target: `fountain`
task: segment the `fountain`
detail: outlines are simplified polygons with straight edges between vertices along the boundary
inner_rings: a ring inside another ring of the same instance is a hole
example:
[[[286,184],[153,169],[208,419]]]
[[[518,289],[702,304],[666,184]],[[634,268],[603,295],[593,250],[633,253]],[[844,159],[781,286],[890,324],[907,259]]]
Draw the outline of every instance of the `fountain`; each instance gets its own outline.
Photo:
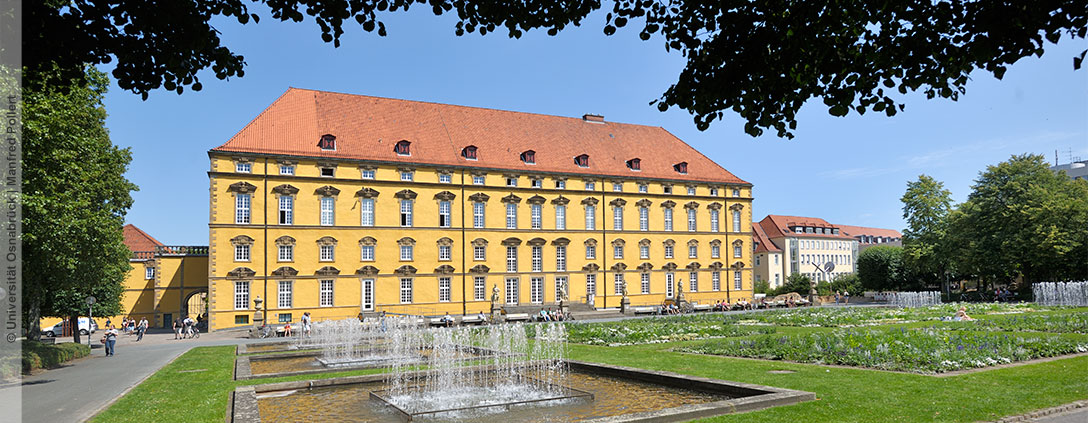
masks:
[[[924,291],[922,292],[892,292],[887,295],[888,304],[897,307],[921,307],[941,304],[941,293],[937,291]]]
[[[510,324],[479,327],[430,328],[418,325],[415,319],[387,319],[385,327],[333,322],[315,327],[313,345],[324,344],[320,357],[323,367],[352,363],[380,363],[390,369],[388,373],[243,386],[234,391],[228,412],[234,423],[362,421],[366,422],[456,421],[490,423],[496,421],[591,421],[622,416],[622,421],[678,421],[815,399],[812,393],[623,367],[568,360],[565,327],[561,324]]]
[[[1048,306],[1088,306],[1088,281],[1080,281],[1078,282],[1050,282],[1036,283],[1032,285],[1034,299],[1037,304]]]

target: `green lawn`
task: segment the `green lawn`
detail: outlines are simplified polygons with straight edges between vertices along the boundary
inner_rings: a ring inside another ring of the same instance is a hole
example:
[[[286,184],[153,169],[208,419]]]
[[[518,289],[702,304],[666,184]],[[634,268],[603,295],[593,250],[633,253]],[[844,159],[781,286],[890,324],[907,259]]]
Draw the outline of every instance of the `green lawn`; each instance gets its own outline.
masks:
[[[815,392],[817,401],[737,415],[722,416],[704,420],[714,422],[737,421],[783,422],[812,421],[965,421],[992,420],[1088,398],[1088,355],[1046,362],[945,377],[682,353],[672,350],[705,342],[689,341],[608,347],[570,344],[569,357],[573,359],[659,370]],[[382,372],[377,369],[244,381],[231,381],[234,357],[234,346],[196,348],[184,354],[152,376],[95,418],[93,422],[223,422],[229,393],[236,386]],[[753,335],[749,337],[793,335],[830,331],[834,328],[779,326],[775,335]],[[923,327],[943,324],[935,322],[916,322],[882,327]],[[796,371],[791,374],[771,374],[767,371],[783,369]],[[1067,333],[1053,336],[1081,338],[1085,335]],[[980,316],[985,320],[1005,318],[1004,315]],[[1064,315],[1070,309],[1044,312]],[[181,371],[207,369],[196,372]]]

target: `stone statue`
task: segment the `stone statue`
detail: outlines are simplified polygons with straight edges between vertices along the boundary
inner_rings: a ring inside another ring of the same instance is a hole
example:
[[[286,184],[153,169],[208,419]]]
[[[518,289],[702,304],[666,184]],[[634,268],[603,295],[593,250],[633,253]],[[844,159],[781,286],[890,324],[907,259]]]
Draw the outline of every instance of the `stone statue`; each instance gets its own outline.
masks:
[[[682,287],[682,280],[678,278],[677,280],[676,289],[676,297],[678,302],[681,302],[686,301],[685,300]]]
[[[560,288],[561,290],[559,293],[559,301],[561,307],[564,302],[569,301],[568,292],[568,288],[567,281],[564,280]]]
[[[495,309],[495,305],[499,300],[499,289],[497,285],[498,284],[493,284],[492,294],[491,299],[491,313],[494,313]]]
[[[627,296],[628,298],[628,290],[627,283],[625,280],[621,281],[622,297],[626,298]]]

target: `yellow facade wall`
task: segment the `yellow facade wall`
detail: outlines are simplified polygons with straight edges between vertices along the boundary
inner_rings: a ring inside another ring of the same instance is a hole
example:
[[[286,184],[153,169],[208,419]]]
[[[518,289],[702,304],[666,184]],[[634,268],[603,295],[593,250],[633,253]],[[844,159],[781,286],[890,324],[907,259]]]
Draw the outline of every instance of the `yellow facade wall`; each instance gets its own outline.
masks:
[[[704,303],[752,297],[750,186],[674,181],[604,178],[588,175],[555,175],[486,171],[483,185],[474,185],[472,176],[482,170],[469,168],[441,168],[378,163],[336,162],[335,177],[321,177],[317,159],[212,154],[210,177],[210,286],[211,328],[220,329],[249,324],[255,296],[267,300],[268,322],[276,323],[282,313],[297,322],[303,312],[310,312],[316,320],[354,317],[361,311],[363,280],[374,280],[374,311],[434,315],[488,312],[493,285],[500,288],[500,302],[506,302],[505,277],[518,277],[517,303],[532,305],[531,279],[544,277],[542,307],[556,306],[555,276],[568,276],[570,302],[588,302],[585,266],[597,265],[597,291],[590,307],[619,307],[619,296],[613,283],[613,265],[622,262],[632,305],[660,304],[665,298],[666,265],[671,263],[688,300]],[[278,225],[278,185],[295,187],[292,225]],[[237,183],[250,184],[250,223],[235,224]],[[359,191],[365,188],[377,191],[373,227],[361,226]],[[340,190],[334,197],[334,226],[320,226],[320,198],[329,195],[326,185]],[[401,227],[399,191],[413,192],[412,227]],[[450,228],[438,227],[439,197],[452,193]],[[485,194],[485,228],[473,228],[473,195]],[[506,273],[506,239],[519,240],[517,272]],[[286,236],[294,239],[293,261],[278,261],[276,240]],[[506,196],[517,196],[517,229],[506,229]],[[319,305],[319,280],[333,280],[333,305]],[[376,240],[374,261],[361,261],[359,244],[365,236]],[[566,271],[557,270],[555,240],[568,239]],[[335,238],[334,259],[319,260],[319,239]],[[235,286],[239,282],[249,285],[249,301],[243,308],[235,309]],[[291,307],[280,307],[277,296],[280,281],[291,282]],[[241,239],[251,239],[249,261],[235,261],[235,244]],[[400,278],[412,277],[412,303],[400,303]],[[614,230],[612,201],[623,199],[623,231]],[[556,199],[566,198],[566,229],[556,229]],[[543,240],[541,269],[533,271],[531,240]],[[584,200],[596,201],[595,228],[586,230]],[[542,198],[540,229],[531,229],[531,201]],[[650,293],[641,293],[639,265],[650,263]],[[648,231],[639,230],[639,200],[649,200]],[[673,231],[665,231],[662,202],[673,201]],[[401,260],[398,239],[414,240],[412,260]],[[696,203],[696,232],[688,232],[685,204]],[[690,292],[688,264],[698,263],[699,292]],[[439,301],[439,277],[451,278],[450,301]],[[474,276],[487,278],[483,301],[474,299]],[[487,240],[485,260],[474,259],[472,243],[477,239]],[[438,243],[443,237],[452,241],[450,260],[440,260]],[[720,291],[711,290],[711,264],[720,263]],[[718,232],[712,232],[709,204],[720,204]],[[294,162],[294,175],[280,175],[279,160]],[[374,180],[362,180],[359,165],[376,167]],[[251,162],[252,173],[235,173],[235,164],[239,159]],[[624,258],[614,259],[612,241],[624,240]],[[639,241],[650,240],[650,258],[639,258]],[[740,230],[734,232],[731,207],[741,210]],[[596,241],[596,259],[587,259],[585,242]],[[674,258],[664,258],[664,241],[674,241]],[[689,259],[688,242],[698,243],[698,256]],[[317,271],[328,266],[338,270],[339,274],[319,276]],[[711,242],[720,242],[720,257],[711,258]],[[412,169],[413,181],[401,181],[401,169]],[[401,265],[414,267],[415,274],[396,274]],[[365,265],[378,269],[376,276],[359,272]],[[479,275],[468,271],[481,264],[490,270]],[[295,271],[278,277],[272,273],[285,266]],[[450,173],[450,183],[439,182],[440,172]],[[741,273],[741,289],[734,286],[734,272]],[[444,264],[454,268],[451,274],[438,273]],[[740,257],[733,257],[735,241],[740,241]],[[541,178],[541,188],[533,188],[530,178]],[[517,178],[517,187],[507,186],[507,177]],[[696,195],[687,195],[688,184],[696,186]],[[640,183],[647,183],[648,193],[638,193]],[[585,189],[586,180],[595,183],[592,192]],[[613,191],[614,181],[622,184],[622,192]],[[557,180],[565,181],[566,189],[556,189]],[[673,194],[664,194],[664,184],[671,185]],[[710,187],[716,187],[718,196],[711,196]],[[739,189],[742,196],[733,197],[733,189]]]

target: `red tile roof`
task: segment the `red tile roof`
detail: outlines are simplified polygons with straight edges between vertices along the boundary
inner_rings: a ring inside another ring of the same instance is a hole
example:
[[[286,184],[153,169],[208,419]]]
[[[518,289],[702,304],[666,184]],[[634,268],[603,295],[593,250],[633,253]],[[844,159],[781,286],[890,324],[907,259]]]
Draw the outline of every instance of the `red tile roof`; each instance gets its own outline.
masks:
[[[902,238],[902,234],[898,230],[877,228],[843,225],[836,225],[841,228],[841,232],[851,237],[855,237],[861,235],[865,235],[877,237]]]
[[[757,223],[758,224],[752,225],[754,241],[758,243],[755,251],[756,253],[771,252],[782,252],[781,248],[772,242],[762,227],[761,224]]]
[[[319,157],[473,167],[531,172],[555,172],[582,175],[652,178],[719,183],[748,184],[662,128],[611,122],[593,122],[574,118],[291,88],[227,142],[211,151]],[[318,147],[319,138],[326,133],[336,136],[336,151],[325,151]],[[411,156],[396,155],[393,146],[401,140],[411,141]],[[478,147],[477,160],[461,158],[461,150],[470,144]],[[518,156],[526,150],[536,150],[536,164],[524,164]],[[589,168],[578,167],[574,162],[574,156],[589,154]],[[627,169],[626,160],[641,158],[641,172]],[[672,165],[687,161],[688,174],[677,174]]]
[[[162,246],[163,244],[132,224],[127,224],[123,227],[124,243],[132,252],[144,252],[153,251],[155,246]]]
[[[759,222],[759,224],[769,238],[778,238],[787,236],[805,238],[825,238],[852,239],[852,237],[845,235],[841,229],[839,235],[827,234],[803,233],[796,233],[788,229],[792,226],[831,228],[839,227],[819,218],[794,216],[773,215],[769,215]]]

